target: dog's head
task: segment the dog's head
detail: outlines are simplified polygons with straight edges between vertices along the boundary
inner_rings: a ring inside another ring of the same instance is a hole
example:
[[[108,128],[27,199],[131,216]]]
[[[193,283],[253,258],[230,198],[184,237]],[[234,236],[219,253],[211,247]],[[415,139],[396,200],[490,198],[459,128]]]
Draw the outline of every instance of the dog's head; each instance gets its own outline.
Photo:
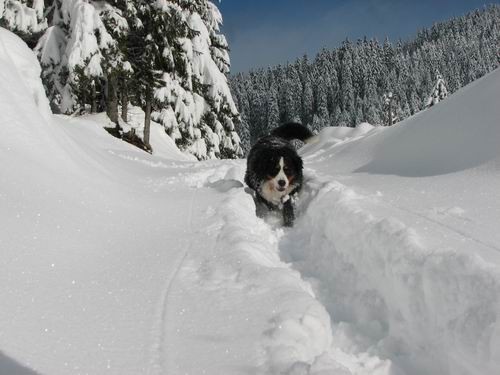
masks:
[[[294,152],[286,152],[276,153],[272,152],[266,153],[260,155],[257,171],[261,180],[260,194],[268,201],[274,204],[280,204],[281,198],[291,193],[297,186],[301,184],[303,163],[300,157]]]

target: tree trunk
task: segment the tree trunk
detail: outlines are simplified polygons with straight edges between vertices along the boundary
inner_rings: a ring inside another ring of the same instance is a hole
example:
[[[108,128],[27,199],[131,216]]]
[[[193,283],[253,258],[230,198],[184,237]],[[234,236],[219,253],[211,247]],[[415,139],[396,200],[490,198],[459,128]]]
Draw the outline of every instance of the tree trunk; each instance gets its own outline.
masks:
[[[86,99],[86,94],[85,90],[82,90],[80,106],[80,108],[78,112],[79,114],[80,115],[85,112],[86,107],[86,103],[87,97]]]
[[[389,100],[389,111],[388,115],[389,121],[389,126],[392,126],[393,125],[392,110],[392,96]]]
[[[146,93],[145,113],[144,132],[144,137],[143,141],[147,148],[151,150],[150,141],[150,130],[151,116],[152,102],[152,98],[151,91],[148,89]]]
[[[91,113],[96,113],[97,111],[97,102],[95,82],[92,83],[91,96]]]
[[[108,116],[112,122],[116,124],[117,128],[119,126],[118,117],[118,103],[117,86],[116,77],[114,74],[110,74],[108,78],[107,102],[106,111]]]
[[[128,120],[128,100],[129,102],[128,93],[128,89],[126,79],[123,79],[122,83],[121,100],[121,117],[126,123]]]

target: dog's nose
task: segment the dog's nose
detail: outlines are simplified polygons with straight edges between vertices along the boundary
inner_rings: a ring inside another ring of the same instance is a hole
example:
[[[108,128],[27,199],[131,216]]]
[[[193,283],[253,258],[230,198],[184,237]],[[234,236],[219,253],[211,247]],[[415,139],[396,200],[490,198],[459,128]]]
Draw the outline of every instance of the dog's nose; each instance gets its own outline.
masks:
[[[284,180],[280,180],[279,179],[278,184],[280,187],[284,187],[286,185],[286,181]]]

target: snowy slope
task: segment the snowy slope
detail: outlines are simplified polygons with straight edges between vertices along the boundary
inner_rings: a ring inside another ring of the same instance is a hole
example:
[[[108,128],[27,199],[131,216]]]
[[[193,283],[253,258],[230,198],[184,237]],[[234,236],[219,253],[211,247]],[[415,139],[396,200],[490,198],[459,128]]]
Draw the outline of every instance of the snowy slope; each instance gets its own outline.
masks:
[[[499,181],[499,110],[493,100],[499,96],[500,71],[493,73],[423,113],[391,128],[375,128],[365,123],[355,129],[324,129],[318,143],[304,147],[307,182],[298,207],[299,216],[293,229],[281,229],[273,216],[263,220],[255,216],[253,198],[243,189],[244,160],[193,162],[163,141],[160,154],[152,156],[106,134],[102,117],[74,118],[50,115],[40,85],[38,63],[18,38],[0,29],[0,248],[0,374],[345,374],[396,375],[497,374],[500,367],[499,295],[500,290],[498,225],[500,204],[495,188]]]

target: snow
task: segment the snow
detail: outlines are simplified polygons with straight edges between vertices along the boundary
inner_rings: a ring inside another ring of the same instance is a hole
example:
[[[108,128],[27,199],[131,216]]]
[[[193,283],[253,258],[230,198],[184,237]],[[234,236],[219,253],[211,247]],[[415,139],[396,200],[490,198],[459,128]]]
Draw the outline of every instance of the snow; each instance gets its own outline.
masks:
[[[81,118],[50,115],[46,98],[41,94],[38,62],[21,40],[0,28],[0,161],[0,250],[0,374],[261,374],[406,375],[497,374],[500,367],[500,238],[497,228],[500,218],[500,200],[496,191],[500,181],[499,108],[494,104],[500,89],[500,71],[495,71],[424,112],[391,127],[324,128],[315,143],[303,147],[306,183],[297,204],[297,219],[294,228],[282,228],[277,217],[257,218],[253,199],[242,183],[245,160],[191,161],[179,151],[160,125],[153,122],[151,137],[156,154],[151,155],[107,134],[102,114]],[[128,126],[139,132],[140,111],[132,107]]]
[[[30,6],[28,6],[19,1],[14,0],[0,0],[0,19],[3,19],[8,27],[25,33],[36,33],[44,30],[47,26],[46,20],[43,17],[43,11],[44,5],[43,0],[34,0]]]
[[[22,77],[25,90],[30,94],[38,110],[44,119],[48,120],[51,113],[48,100],[45,95],[45,90],[39,78],[41,73],[41,69],[36,58],[24,45],[20,43],[19,39],[15,34],[11,33],[0,27],[0,43],[1,53],[0,57],[2,64],[15,66],[14,79],[8,75],[6,70],[3,72],[6,80],[10,78],[12,83],[16,78],[19,85],[19,77]]]
[[[107,30],[100,16],[100,11],[116,25],[115,32],[123,32],[125,20],[112,12],[111,7],[103,5],[97,8],[91,3],[80,0],[67,0],[62,2],[59,10],[56,6],[53,24],[39,40],[35,49],[44,67],[44,73],[47,81],[54,86],[54,93],[58,98],[53,98],[63,113],[70,113],[75,110],[76,100],[72,86],[79,80],[78,69],[82,69],[85,74],[86,78],[93,79],[104,76],[103,66],[105,60],[103,56],[104,52],[113,53],[115,60],[110,64],[122,63],[119,54],[111,49],[117,44]]]

